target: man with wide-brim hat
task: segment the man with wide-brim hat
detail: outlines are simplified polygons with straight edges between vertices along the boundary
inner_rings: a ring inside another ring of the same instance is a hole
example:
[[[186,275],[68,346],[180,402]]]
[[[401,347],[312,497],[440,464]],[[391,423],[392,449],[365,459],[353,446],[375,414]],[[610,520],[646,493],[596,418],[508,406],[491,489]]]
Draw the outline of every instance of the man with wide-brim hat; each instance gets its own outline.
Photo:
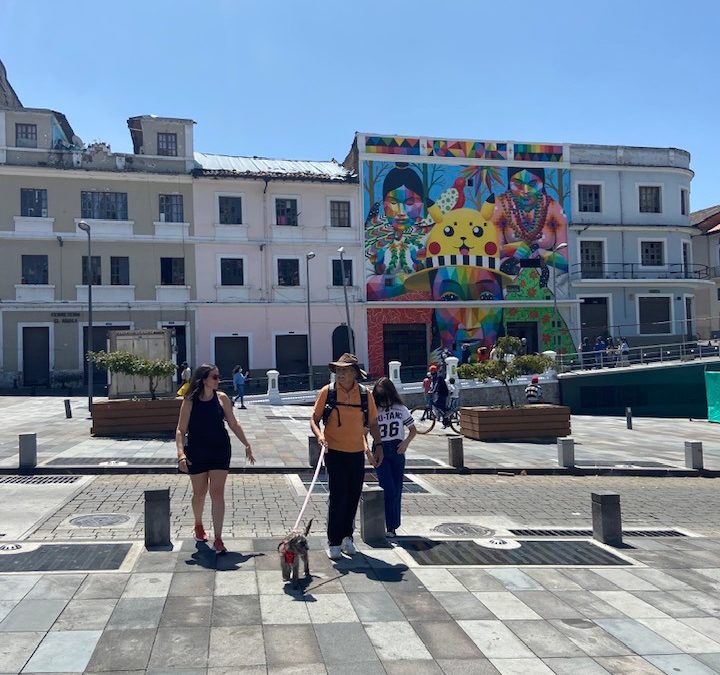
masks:
[[[326,448],[325,461],[329,478],[328,545],[327,554],[330,559],[336,560],[341,558],[342,554],[351,555],[357,553],[352,540],[354,521],[365,477],[365,439],[366,433],[364,407],[367,411],[367,424],[373,439],[373,463],[377,466],[382,462],[383,452],[377,420],[377,410],[372,395],[357,381],[368,376],[360,367],[357,356],[345,352],[337,361],[329,363],[329,368],[336,376],[336,383],[324,386],[318,393],[310,423],[311,429],[321,446]]]

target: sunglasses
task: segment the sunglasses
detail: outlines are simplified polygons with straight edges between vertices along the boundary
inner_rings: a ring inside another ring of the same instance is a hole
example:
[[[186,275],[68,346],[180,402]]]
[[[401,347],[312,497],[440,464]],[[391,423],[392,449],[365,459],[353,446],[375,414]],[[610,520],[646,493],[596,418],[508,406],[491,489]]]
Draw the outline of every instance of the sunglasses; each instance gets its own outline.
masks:
[[[220,379],[219,376],[220,375],[211,375],[210,374],[209,379],[218,380]]]

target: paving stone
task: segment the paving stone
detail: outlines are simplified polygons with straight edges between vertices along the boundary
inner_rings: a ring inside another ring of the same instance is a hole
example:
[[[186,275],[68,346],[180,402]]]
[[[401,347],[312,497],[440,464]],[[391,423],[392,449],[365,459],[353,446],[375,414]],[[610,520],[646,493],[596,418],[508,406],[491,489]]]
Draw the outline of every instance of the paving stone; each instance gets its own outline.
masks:
[[[544,619],[563,618],[583,618],[582,614],[550,592],[544,591],[518,591],[513,594]]]
[[[506,626],[526,644],[537,657],[544,658],[549,658],[553,657],[564,658],[581,657],[585,655],[576,645],[547,621],[522,620],[504,621]]]
[[[553,671],[538,658],[511,658],[507,659],[491,659],[491,663],[499,670],[502,675],[526,675],[531,672],[535,675],[553,675]]]
[[[268,666],[291,666],[303,664],[322,663],[323,659],[318,641],[312,626],[308,624],[304,625],[264,625],[262,629],[265,645],[265,651]]]
[[[100,637],[87,667],[90,672],[96,671],[143,670],[147,667],[155,637],[155,630],[137,629],[135,630],[105,630]]]
[[[0,576],[0,598],[5,601],[14,600],[22,600],[42,577],[38,573],[33,575],[4,575]]]
[[[717,672],[720,672],[720,653],[713,654],[697,654],[693,656],[697,659]]]
[[[383,661],[383,666],[388,675],[443,675],[443,671],[435,661],[421,660],[406,660],[402,661]]]
[[[134,573],[165,572],[172,572],[176,569],[180,553],[175,551],[143,551],[139,556],[132,570]]]
[[[18,604],[19,600],[9,600],[5,601],[0,599],[0,623],[14,607]]]
[[[466,590],[462,583],[446,569],[418,569],[413,572],[430,592],[462,592]]]
[[[44,575],[32,588],[25,597],[25,599],[55,599],[70,600],[76,592],[84,580],[87,575],[81,574],[54,574],[52,575]]]
[[[211,667],[207,669],[207,675],[267,675],[268,671],[265,665],[256,665],[254,666],[215,667]],[[325,671],[321,670],[318,672],[322,673]]]
[[[717,671],[705,665],[697,659],[689,655],[681,654],[675,655],[651,655],[644,657],[651,663],[657,667],[664,673],[671,675],[679,674],[684,675],[716,675]]]
[[[600,618],[622,618],[626,616],[622,611],[602,600],[589,591],[555,591],[554,593],[559,599],[579,612],[589,619]]]
[[[636,576],[649,582],[659,590],[692,590],[691,586],[683,581],[675,577],[670,573],[660,570],[645,568],[636,568],[631,572]]]
[[[593,593],[602,600],[615,607],[631,618],[667,618],[668,615],[632,594],[625,591],[594,591]]]
[[[201,627],[183,628],[173,627],[158,629],[150,657],[149,668],[154,669],[183,668],[207,668],[210,631],[210,627]]]
[[[246,625],[244,626],[222,626],[212,627],[210,635],[210,651],[208,665],[212,667],[229,667],[259,665],[265,663],[265,644],[261,625]]]
[[[215,580],[214,595],[254,595],[258,593],[258,589],[256,577],[254,571],[242,571],[233,573],[227,572],[219,573],[215,574]]]
[[[312,675],[328,673],[323,664],[319,663],[312,663],[310,664],[303,664],[284,666],[271,666],[267,668],[268,675]]]
[[[212,603],[211,626],[219,626],[256,625],[262,624],[260,608],[260,603],[258,597],[245,595],[247,596],[216,596]]]
[[[345,594],[320,594],[315,597],[315,602],[310,602],[306,604],[312,623],[316,624],[321,623],[329,623],[350,622],[359,621],[358,617],[350,602]]]
[[[379,581],[383,582],[386,591],[393,595],[405,593],[415,593],[427,591],[426,587],[419,578],[411,571],[406,568],[400,567],[395,568],[385,567],[373,569],[373,573]]]
[[[541,569],[533,568],[525,570],[525,573],[533,579],[539,582],[544,589],[549,591],[564,590],[582,590],[581,586],[566,575],[562,571],[550,569]]]
[[[345,663],[329,665],[325,671],[330,675],[386,675],[387,671],[383,664],[377,661],[371,661],[351,663]]]
[[[361,622],[386,621],[403,621],[405,618],[390,594],[384,591],[374,592],[347,593],[347,596]]]
[[[107,623],[117,603],[117,599],[79,599],[70,601],[53,625],[51,630],[103,630]]]
[[[378,661],[375,650],[361,623],[340,623],[338,624],[317,624],[313,626],[322,655],[322,659],[328,668],[338,664],[349,664]]]
[[[631,651],[621,642],[617,640],[595,623],[588,620],[568,619],[562,620],[550,620],[551,625],[565,635],[589,656],[622,656],[631,655]]]
[[[679,648],[639,622],[632,619],[599,619],[595,622],[604,630],[625,644],[632,650],[640,655],[655,654],[669,654],[681,652]]]
[[[638,619],[639,622],[686,653],[694,654],[713,653],[720,653],[720,644],[685,624],[673,618],[666,619]]]
[[[168,593],[169,596],[188,596],[193,597],[198,596],[213,595],[215,580],[215,573],[211,571],[206,571],[201,573],[194,573],[180,572],[173,574]]]
[[[654,666],[644,658],[639,656],[628,656],[624,657],[597,657],[596,661],[609,672],[619,675],[662,675],[662,671]]]
[[[95,573],[97,574],[88,574],[73,598],[78,599],[117,599],[121,597],[130,575],[121,573]]]
[[[505,591],[505,587],[499,580],[484,570],[474,569],[452,569],[451,572],[463,585],[468,591],[477,592]]]
[[[540,616],[512,593],[505,591],[501,592],[477,592],[473,594],[500,620],[523,619],[540,619]]]
[[[101,630],[93,631],[65,631],[51,632],[46,635],[25,667],[25,672],[50,672],[54,673],[63,672],[84,672],[101,635]]]
[[[167,596],[173,574],[161,572],[159,573],[137,573],[130,576],[121,598],[140,598],[163,597]]]
[[[454,620],[464,619],[494,619],[495,617],[489,609],[484,605],[471,593],[466,591],[461,593],[433,593],[434,596]]]
[[[632,594],[656,608],[667,615],[675,618],[690,617],[699,617],[706,616],[705,612],[690,604],[680,601],[676,596],[672,595],[667,591],[651,591],[641,592],[637,591]]]
[[[372,569],[368,569],[359,571],[349,571],[341,575],[340,582],[346,593],[351,593],[374,592],[378,590],[378,580]]]
[[[280,595],[259,595],[262,622],[264,625],[273,624],[310,624],[311,620],[308,610],[309,601],[302,596]]]
[[[410,624],[434,659],[468,659],[481,658],[484,657],[475,644],[461,628],[454,622],[415,622]]]
[[[205,627],[210,626],[212,609],[212,596],[190,597],[178,596],[176,597],[167,597],[160,619],[160,627],[164,628],[175,627]]]
[[[415,632],[411,624],[403,621],[396,622],[376,622],[364,624],[365,629],[381,661],[404,660],[412,660],[433,659],[420,638]]]
[[[505,569],[496,569],[488,570],[488,573],[499,581],[503,585],[505,590],[512,591],[522,591],[543,590],[543,586],[534,579],[521,570],[512,568]]]
[[[119,630],[126,629],[154,629],[158,627],[166,598],[120,598],[117,603],[105,628]]]
[[[463,660],[457,659],[451,659],[439,660],[438,663],[445,675],[497,675],[499,672],[488,659],[482,659]]]
[[[680,618],[681,622],[687,625],[711,639],[720,642],[720,619],[713,617],[702,617],[698,618]]]
[[[457,623],[475,643],[485,657],[491,660],[523,657],[530,658],[534,655],[516,635],[500,621],[492,620],[462,620]]]
[[[549,666],[556,675],[577,675],[581,673],[584,675],[607,675],[613,671],[609,671],[602,667],[597,661],[587,657],[578,657],[576,658],[549,658],[543,659],[544,663]]]
[[[406,592],[393,595],[393,599],[408,622],[423,621],[450,621],[452,619],[435,597],[429,592]]]
[[[48,631],[66,605],[66,601],[61,599],[50,599],[46,600],[36,599],[24,600],[20,601],[0,623],[0,632],[25,632]]]
[[[671,595],[683,602],[686,602],[696,607],[709,615],[716,617],[720,617],[720,600],[705,592],[699,591],[670,591]]]
[[[4,639],[0,639],[0,672],[15,673],[19,673],[30,658],[45,635],[43,631],[36,631],[32,632],[18,632],[8,633],[4,635]]]
[[[591,591],[619,591],[619,587],[607,579],[597,574],[593,570],[585,569],[564,569],[562,573],[581,586],[584,590]]]

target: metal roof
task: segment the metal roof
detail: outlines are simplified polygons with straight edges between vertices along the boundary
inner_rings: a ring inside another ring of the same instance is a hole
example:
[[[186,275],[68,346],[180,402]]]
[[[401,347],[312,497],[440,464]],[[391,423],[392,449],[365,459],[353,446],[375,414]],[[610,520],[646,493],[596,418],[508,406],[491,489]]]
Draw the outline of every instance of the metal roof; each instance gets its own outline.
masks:
[[[268,177],[301,180],[346,181],[352,182],[357,179],[354,173],[334,160],[328,161],[287,160],[256,157],[228,156],[195,152],[194,157],[196,164],[195,174],[210,176],[243,176],[264,178]]]

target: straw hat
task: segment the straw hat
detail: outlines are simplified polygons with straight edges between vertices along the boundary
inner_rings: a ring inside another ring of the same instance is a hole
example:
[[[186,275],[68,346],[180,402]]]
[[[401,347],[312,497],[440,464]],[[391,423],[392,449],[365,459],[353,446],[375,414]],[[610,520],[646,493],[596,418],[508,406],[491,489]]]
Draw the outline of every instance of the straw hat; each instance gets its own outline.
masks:
[[[359,377],[366,379],[368,376],[366,372],[360,368],[358,359],[354,354],[344,353],[337,361],[329,363],[328,366],[331,372],[335,373],[337,368],[353,367]]]

